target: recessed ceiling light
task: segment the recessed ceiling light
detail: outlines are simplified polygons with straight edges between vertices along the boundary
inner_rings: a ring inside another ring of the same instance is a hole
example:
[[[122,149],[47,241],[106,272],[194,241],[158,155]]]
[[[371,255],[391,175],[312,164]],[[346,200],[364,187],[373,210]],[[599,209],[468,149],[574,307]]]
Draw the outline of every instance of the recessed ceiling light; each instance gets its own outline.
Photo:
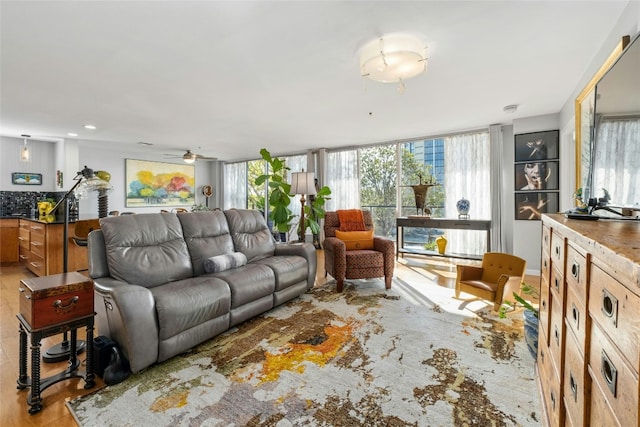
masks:
[[[84,128],[88,129],[93,130],[97,129],[96,126],[87,124],[88,125],[84,125]]]
[[[72,137],[76,137],[79,135],[76,133],[69,133],[67,135]]]

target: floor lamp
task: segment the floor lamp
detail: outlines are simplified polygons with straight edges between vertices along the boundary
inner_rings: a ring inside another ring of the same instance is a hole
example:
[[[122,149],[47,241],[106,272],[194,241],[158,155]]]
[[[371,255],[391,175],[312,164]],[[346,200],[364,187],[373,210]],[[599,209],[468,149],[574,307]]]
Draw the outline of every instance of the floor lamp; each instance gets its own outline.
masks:
[[[107,195],[113,188],[109,182],[96,177],[93,170],[85,166],[83,170],[78,172],[74,180],[77,181],[73,186],[51,210],[49,214],[54,214],[63,203],[65,205],[64,212],[63,245],[63,273],[68,273],[68,244],[69,238],[68,234],[70,203],[70,197],[72,193],[77,198],[81,198],[92,191],[97,191],[99,195],[99,209],[103,202],[105,207],[99,211],[106,210],[106,199]],[[43,355],[43,361],[49,363],[59,362],[69,358],[70,350],[70,343],[68,339],[68,334],[65,330],[62,342],[49,348]],[[76,347],[78,355],[86,349],[86,342],[82,340],[77,340]]]
[[[302,169],[302,172],[296,172],[292,173],[291,186],[291,194],[301,195],[300,199],[301,205],[300,225],[301,223],[300,233],[298,237],[298,241],[303,242],[305,241],[305,212],[304,208],[305,204],[305,195],[315,195],[316,191],[314,177],[314,172],[305,172]]]

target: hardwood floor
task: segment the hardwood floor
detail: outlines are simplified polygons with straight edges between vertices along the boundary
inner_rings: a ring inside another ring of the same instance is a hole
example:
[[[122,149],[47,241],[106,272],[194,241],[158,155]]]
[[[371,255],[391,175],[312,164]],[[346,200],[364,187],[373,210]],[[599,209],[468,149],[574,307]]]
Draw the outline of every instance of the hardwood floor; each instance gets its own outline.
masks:
[[[96,386],[90,390],[84,390],[84,381],[80,379],[73,379],[57,383],[46,389],[42,394],[44,406],[42,411],[34,415],[29,415],[26,401],[29,389],[19,390],[15,386],[19,371],[18,362],[19,339],[17,314],[19,310],[19,294],[18,289],[21,279],[34,276],[20,264],[3,264],[0,268],[0,394],[0,426],[7,427],[41,426],[54,427],[76,426],[75,421],[65,405],[66,401],[91,392],[105,386],[100,378],[96,376]],[[399,277],[419,271],[426,279],[445,287],[451,288],[455,286],[455,265],[445,260],[406,256],[396,264],[396,272]],[[66,369],[66,362],[59,363],[42,363],[42,378],[46,377]],[[318,250],[318,269],[316,279],[316,286],[326,284],[323,252]],[[61,335],[42,339],[42,349],[45,350],[61,341]],[[528,283],[539,283],[539,278],[534,276],[527,276]],[[85,332],[83,328],[77,332],[79,339],[85,339]],[[85,357],[83,353],[80,358],[83,362]],[[99,336],[99,331],[95,330],[95,336]]]

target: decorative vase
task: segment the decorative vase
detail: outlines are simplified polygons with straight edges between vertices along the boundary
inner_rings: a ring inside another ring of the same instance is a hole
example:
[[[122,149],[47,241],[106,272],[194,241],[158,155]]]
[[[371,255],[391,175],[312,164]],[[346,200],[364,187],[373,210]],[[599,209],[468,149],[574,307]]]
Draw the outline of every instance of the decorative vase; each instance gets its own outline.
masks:
[[[470,201],[465,198],[463,196],[463,198],[457,201],[456,206],[458,213],[459,219],[469,219]]]
[[[442,235],[436,239],[436,243],[438,248],[439,255],[440,253],[441,255],[445,253],[446,246],[448,241],[447,240],[444,236],[445,235]]]
[[[523,311],[524,323],[524,329],[525,341],[530,352],[535,359],[537,357],[538,337],[538,319],[535,315],[533,311],[526,309]]]

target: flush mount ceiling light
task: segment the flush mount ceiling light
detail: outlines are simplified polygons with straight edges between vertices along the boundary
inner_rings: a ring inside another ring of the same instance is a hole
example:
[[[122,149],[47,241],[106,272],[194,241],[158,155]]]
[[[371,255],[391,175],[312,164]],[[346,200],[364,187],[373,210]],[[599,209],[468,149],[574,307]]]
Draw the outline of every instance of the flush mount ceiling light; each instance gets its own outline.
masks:
[[[511,114],[516,112],[518,108],[518,105],[516,104],[512,104],[504,107],[503,110],[506,114],[507,113]]]
[[[404,81],[426,71],[427,65],[426,48],[424,44],[419,38],[409,35],[395,34],[397,35],[388,35],[372,41],[365,45],[360,52],[360,59],[361,75],[372,80],[385,83],[398,83],[398,92],[404,93]]]

